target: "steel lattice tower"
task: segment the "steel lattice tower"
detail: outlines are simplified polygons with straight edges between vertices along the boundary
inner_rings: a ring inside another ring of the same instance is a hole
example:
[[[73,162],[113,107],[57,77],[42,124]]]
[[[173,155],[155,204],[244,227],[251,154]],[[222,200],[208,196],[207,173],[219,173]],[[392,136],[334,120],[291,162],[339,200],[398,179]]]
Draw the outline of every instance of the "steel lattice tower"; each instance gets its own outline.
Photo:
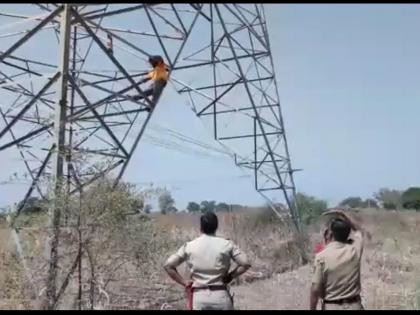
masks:
[[[151,55],[162,55],[171,69],[171,82],[178,92],[187,96],[189,103],[197,115],[209,124],[216,140],[235,154],[235,164],[254,170],[255,189],[269,199],[280,193],[296,224],[300,221],[294,201],[295,187],[282,116],[263,4],[253,4],[30,4],[21,6],[20,14],[6,12],[11,5],[1,5],[5,9],[0,11],[0,154],[12,149],[21,159],[32,182],[23,199],[36,194],[46,199],[48,183],[63,179],[69,192],[76,192],[105,174],[113,173],[118,181],[123,174],[144,133],[152,113],[144,110],[151,100],[137,101],[131,97],[135,94],[142,94],[144,87],[136,85],[149,67],[146,59]]]

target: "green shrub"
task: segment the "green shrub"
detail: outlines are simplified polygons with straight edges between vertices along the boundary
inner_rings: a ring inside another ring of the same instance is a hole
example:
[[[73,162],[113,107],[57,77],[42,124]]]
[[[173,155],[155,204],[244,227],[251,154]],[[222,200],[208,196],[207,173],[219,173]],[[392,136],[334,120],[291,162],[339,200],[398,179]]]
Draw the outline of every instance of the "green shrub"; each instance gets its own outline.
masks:
[[[327,210],[327,202],[321,199],[301,193],[296,194],[296,202],[303,224],[309,224],[311,223],[321,216],[322,213]]]
[[[343,207],[356,208],[360,208],[364,206],[363,200],[359,197],[349,197],[340,202],[339,206]]]
[[[383,188],[378,191],[378,192],[374,194],[375,199],[380,203],[382,207],[388,210],[392,210],[399,209],[402,207],[401,197],[401,192],[397,190],[392,190],[387,188]]]
[[[404,208],[407,209],[414,209],[419,212],[420,208],[420,188],[418,187],[412,187],[408,189],[402,194],[402,203]]]

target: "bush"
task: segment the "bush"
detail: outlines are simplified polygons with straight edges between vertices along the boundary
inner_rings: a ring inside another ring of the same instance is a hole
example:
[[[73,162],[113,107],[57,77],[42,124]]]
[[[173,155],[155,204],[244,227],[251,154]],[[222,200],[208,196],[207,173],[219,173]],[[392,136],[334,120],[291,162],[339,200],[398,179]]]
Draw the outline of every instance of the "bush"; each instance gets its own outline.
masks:
[[[249,221],[251,229],[266,228],[268,225],[275,224],[283,225],[283,223],[270,207],[271,206],[267,205],[266,206],[260,209],[259,210],[259,211],[254,214],[249,214],[247,217]]]
[[[359,197],[349,197],[340,202],[339,206],[343,207],[356,208],[360,208],[364,207],[364,203],[362,199]]]
[[[31,197],[27,199],[25,204],[23,205],[23,203],[23,200],[18,203],[17,208],[19,209],[22,205],[24,206],[21,210],[22,213],[31,213],[40,212],[44,210],[46,210],[46,208],[43,204],[42,200],[40,198],[36,197]]]
[[[412,187],[408,189],[402,194],[402,203],[404,208],[407,209],[414,209],[419,212],[420,208],[420,188],[418,187]]]
[[[170,193],[171,192],[165,191],[159,196],[158,201],[159,207],[161,211],[162,214],[165,214],[170,212],[174,212],[176,208],[174,206],[175,202]]]
[[[369,198],[367,199],[363,202],[363,207],[366,208],[379,208],[378,204],[377,203],[374,199]]]
[[[382,188],[378,192],[374,194],[375,199],[379,202],[382,207],[388,210],[400,209],[402,206],[402,200],[401,202],[402,195],[400,191],[396,190],[391,190],[387,188]]]
[[[312,196],[307,195],[299,192],[296,196],[296,200],[297,206],[301,216],[302,222],[305,224],[309,224],[316,220],[323,212],[327,210],[327,202]]]
[[[188,212],[192,213],[196,213],[200,211],[200,205],[198,203],[194,202],[189,202],[187,206],[187,208]]]
[[[161,193],[160,189],[139,192],[136,186],[120,182],[115,188],[113,179],[105,179],[91,185],[81,196],[72,196],[67,198],[70,226],[78,226],[80,221],[81,238],[79,238],[77,229],[62,230],[60,234],[60,253],[62,257],[59,262],[60,267],[65,273],[69,270],[75,254],[80,249],[84,250],[82,254],[83,267],[82,274],[82,287],[87,287],[82,292],[82,308],[105,308],[119,300],[113,292],[115,283],[125,283],[134,277],[138,277],[136,282],[152,286],[169,251],[173,251],[180,245],[178,241],[171,239],[170,232],[159,228],[148,215],[132,216],[133,210],[133,200],[139,200],[134,204],[146,208],[144,201],[146,195],[165,197],[160,199],[167,212],[176,211],[171,201],[170,193]],[[65,296],[61,297],[60,308],[72,308],[70,297],[76,294],[75,287],[69,285]],[[129,294],[122,284],[117,290],[119,294]],[[109,294],[108,301],[101,292]],[[141,308],[138,304],[133,308]],[[141,285],[136,290],[142,290]]]
[[[215,210],[217,211],[215,212],[225,212],[229,211],[230,208],[228,204],[221,202],[222,203],[218,203]]]
[[[249,258],[253,265],[253,274],[259,273],[262,278],[271,276],[274,273],[281,273],[295,268],[301,265],[302,261],[302,254],[299,248],[298,239],[294,233],[294,225],[290,217],[285,215],[280,218],[269,205],[257,208],[256,211],[238,213],[238,212],[227,215],[229,224],[227,235],[245,252],[249,255]],[[246,274],[243,279],[247,278]]]
[[[377,202],[373,199],[369,198],[363,201],[360,197],[349,197],[340,202],[339,206],[341,207],[356,208],[378,208],[378,206]]]
[[[202,201],[201,204],[201,211],[202,213],[209,212],[214,212],[216,207],[216,202],[214,201]]]

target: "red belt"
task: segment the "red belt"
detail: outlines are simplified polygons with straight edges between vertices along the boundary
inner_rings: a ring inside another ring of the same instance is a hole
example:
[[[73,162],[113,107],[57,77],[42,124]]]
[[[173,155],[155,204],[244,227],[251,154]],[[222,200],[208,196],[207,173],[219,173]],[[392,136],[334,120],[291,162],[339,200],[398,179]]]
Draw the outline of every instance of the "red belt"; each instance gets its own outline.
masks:
[[[192,287],[192,284],[188,285],[185,289],[186,290],[187,300],[187,308],[188,310],[192,310],[193,308],[193,295],[194,291],[203,290],[217,291],[222,290],[227,290],[227,287],[223,285],[208,286],[202,287]]]
[[[193,291],[192,282],[191,284],[185,287],[187,298],[187,308],[188,310],[192,310],[193,308]]]

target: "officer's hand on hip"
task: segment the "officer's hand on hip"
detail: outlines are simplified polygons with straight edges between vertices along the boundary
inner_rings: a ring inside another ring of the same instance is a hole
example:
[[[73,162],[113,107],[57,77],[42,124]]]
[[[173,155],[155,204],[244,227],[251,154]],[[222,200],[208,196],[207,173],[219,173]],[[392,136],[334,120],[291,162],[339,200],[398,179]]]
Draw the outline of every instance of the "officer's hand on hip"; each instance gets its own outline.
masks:
[[[233,274],[230,273],[226,274],[223,278],[224,285],[225,284],[229,284],[233,279],[232,275]]]

